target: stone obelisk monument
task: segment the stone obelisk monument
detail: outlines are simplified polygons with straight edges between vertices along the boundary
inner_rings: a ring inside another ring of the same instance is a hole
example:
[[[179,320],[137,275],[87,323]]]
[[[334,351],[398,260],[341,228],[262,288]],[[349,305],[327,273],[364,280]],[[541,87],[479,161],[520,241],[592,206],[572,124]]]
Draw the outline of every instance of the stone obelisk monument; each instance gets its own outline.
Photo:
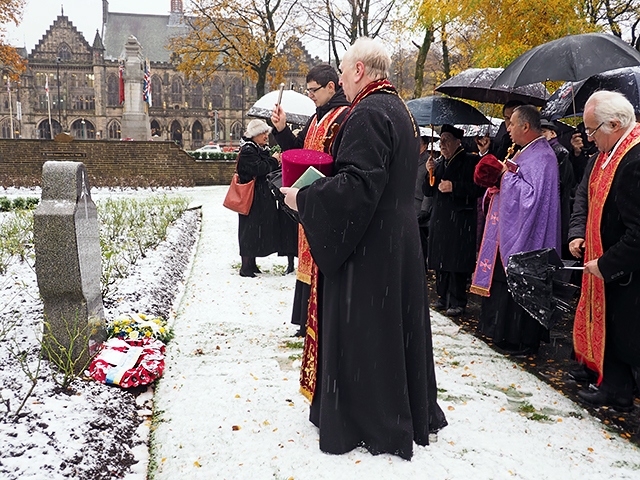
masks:
[[[144,64],[142,53],[142,48],[136,37],[132,35],[128,39],[125,45],[125,61],[124,84],[125,97],[121,131],[122,138],[129,138],[135,140],[141,140],[145,141],[151,139],[150,125],[149,118],[143,98]]]

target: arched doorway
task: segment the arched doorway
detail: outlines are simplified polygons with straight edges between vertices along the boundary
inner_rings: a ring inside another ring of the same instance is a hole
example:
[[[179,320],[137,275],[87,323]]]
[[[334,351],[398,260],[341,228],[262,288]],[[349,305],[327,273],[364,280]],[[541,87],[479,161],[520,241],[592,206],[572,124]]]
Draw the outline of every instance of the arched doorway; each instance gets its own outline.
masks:
[[[177,120],[175,120],[171,123],[170,130],[171,140],[175,142],[182,148],[183,144],[182,128],[180,124]]]
[[[71,134],[74,138],[83,140],[90,139],[95,139],[95,128],[93,124],[88,120],[84,119],[80,119],[73,122],[71,126]]]
[[[43,120],[38,126],[38,138],[43,139],[52,139],[50,126],[48,120]],[[53,128],[53,135],[54,137],[58,134],[62,132],[62,129],[60,125],[56,120],[52,120],[51,124]]]
[[[204,144],[204,134],[202,124],[196,120],[192,126],[191,133],[191,137],[192,141],[191,144],[191,148],[194,149],[198,148]]]
[[[153,119],[150,123],[151,136],[154,137],[161,137],[162,135],[162,129],[158,121]]]

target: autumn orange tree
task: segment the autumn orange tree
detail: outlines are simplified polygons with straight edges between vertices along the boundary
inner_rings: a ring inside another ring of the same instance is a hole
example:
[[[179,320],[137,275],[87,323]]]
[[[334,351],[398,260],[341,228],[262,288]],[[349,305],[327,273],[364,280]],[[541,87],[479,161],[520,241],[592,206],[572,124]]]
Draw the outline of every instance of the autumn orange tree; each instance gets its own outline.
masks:
[[[596,31],[600,28],[587,21],[585,13],[581,9],[582,0],[545,0],[537,2],[524,2],[517,0],[472,0],[466,3],[466,9],[461,18],[464,27],[473,34],[468,36],[473,55],[474,67],[505,66],[521,54],[538,45],[568,35]]]
[[[169,47],[179,59],[177,69],[192,77],[206,78],[221,67],[243,71],[256,82],[256,90],[259,97],[265,94],[265,86],[269,80],[277,82],[287,67],[287,59],[278,53],[280,48],[296,31],[295,19],[292,13],[299,0],[254,0],[250,2],[235,0],[193,0],[190,14],[185,19],[188,29],[187,35],[174,37],[171,41]]]
[[[6,37],[6,31],[5,24],[12,23],[18,25],[21,21],[25,0],[0,0],[0,67],[10,76],[15,79],[26,69],[25,61],[20,56],[15,48],[8,44]]]

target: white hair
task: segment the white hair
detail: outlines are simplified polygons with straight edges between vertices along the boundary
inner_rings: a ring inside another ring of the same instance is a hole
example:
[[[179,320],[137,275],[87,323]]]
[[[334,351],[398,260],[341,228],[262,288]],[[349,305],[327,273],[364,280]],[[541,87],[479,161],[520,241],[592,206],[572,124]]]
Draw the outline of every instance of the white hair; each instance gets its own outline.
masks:
[[[250,139],[256,136],[267,132],[271,132],[271,127],[267,123],[259,119],[255,119],[250,121],[248,125],[244,134],[246,138]]]
[[[592,94],[587,101],[584,108],[585,112],[589,107],[593,108],[593,112],[595,119],[598,124],[602,124],[602,130],[606,133],[611,133],[611,129],[610,122],[618,120],[622,129],[627,129],[636,121],[634,107],[623,94],[614,91],[600,90]]]
[[[351,67],[355,65],[357,61],[361,61],[364,65],[365,69],[365,74],[374,80],[380,80],[388,77],[391,63],[391,59],[385,47],[379,42],[368,37],[359,37],[351,46],[344,55],[341,64],[341,70],[348,66]]]

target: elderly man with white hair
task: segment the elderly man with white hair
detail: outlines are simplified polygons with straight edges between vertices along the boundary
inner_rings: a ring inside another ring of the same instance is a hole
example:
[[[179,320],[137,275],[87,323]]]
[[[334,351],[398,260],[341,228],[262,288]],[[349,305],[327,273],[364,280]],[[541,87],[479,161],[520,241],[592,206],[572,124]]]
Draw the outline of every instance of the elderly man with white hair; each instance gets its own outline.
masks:
[[[606,405],[622,411],[630,410],[633,406],[634,379],[640,386],[640,267],[640,125],[636,123],[633,106],[621,93],[607,91],[600,91],[593,94],[586,103],[583,116],[586,134],[593,140],[601,153],[596,159],[589,178],[587,212],[583,238],[573,238],[569,246],[573,254],[584,252],[584,271],[581,295],[574,323],[574,347],[577,359],[597,373],[599,386],[577,393],[584,402],[595,407]]]
[[[414,440],[419,446],[428,444],[430,435],[446,425],[444,414],[438,406],[425,273],[413,200],[419,152],[419,129],[397,91],[387,80],[390,58],[384,46],[368,38],[359,38],[345,54],[341,66],[341,84],[352,107],[335,140],[332,151],[335,162],[335,175],[320,179],[300,190],[283,188],[288,206],[298,210],[315,261],[323,274],[323,285],[312,285],[309,318],[319,321],[317,343],[306,341],[301,376],[302,391],[312,400],[310,419],[319,429],[320,447],[324,452],[340,454],[361,446],[373,453],[391,453],[406,459],[412,458]]]

